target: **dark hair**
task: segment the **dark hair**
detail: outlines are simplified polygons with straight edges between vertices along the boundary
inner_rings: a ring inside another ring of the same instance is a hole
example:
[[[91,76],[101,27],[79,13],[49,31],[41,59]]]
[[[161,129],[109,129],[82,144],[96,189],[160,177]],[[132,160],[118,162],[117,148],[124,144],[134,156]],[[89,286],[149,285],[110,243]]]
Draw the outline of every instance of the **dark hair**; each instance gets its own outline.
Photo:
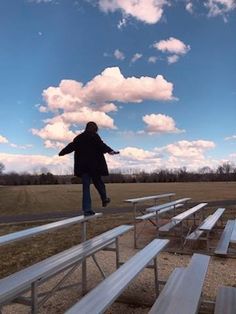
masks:
[[[93,133],[97,133],[98,129],[98,127],[96,123],[91,121],[89,122],[88,122],[86,126],[85,131]]]

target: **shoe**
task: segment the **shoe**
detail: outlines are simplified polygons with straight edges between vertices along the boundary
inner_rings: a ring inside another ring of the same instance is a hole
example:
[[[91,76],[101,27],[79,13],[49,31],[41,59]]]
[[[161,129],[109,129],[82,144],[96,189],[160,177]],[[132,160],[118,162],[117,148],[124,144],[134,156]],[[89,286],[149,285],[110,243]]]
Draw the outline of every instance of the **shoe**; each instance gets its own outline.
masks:
[[[106,205],[109,204],[111,201],[111,199],[109,198],[105,198],[107,199],[102,200],[102,206],[104,207],[108,206]]]
[[[84,212],[84,216],[86,217],[91,216],[97,214],[95,212],[91,210],[91,211]]]

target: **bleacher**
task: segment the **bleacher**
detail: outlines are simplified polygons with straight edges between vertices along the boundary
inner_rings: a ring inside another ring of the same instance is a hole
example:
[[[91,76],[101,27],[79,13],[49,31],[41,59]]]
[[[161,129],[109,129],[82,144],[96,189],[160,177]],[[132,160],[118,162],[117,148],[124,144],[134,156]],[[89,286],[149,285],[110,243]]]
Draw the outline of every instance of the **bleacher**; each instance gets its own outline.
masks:
[[[59,290],[68,289],[75,285],[65,285],[65,281],[70,278],[80,266],[82,271],[81,282],[75,284],[81,286],[81,293],[76,303],[65,313],[70,314],[91,314],[104,313],[136,278],[142,272],[147,268],[153,269],[153,280],[156,296],[149,313],[154,314],[196,314],[204,301],[202,297],[202,291],[210,260],[210,256],[203,254],[193,254],[187,267],[176,267],[167,280],[160,280],[158,269],[158,256],[165,251],[170,243],[170,239],[154,239],[131,257],[125,262],[120,262],[120,250],[118,238],[134,230],[134,225],[121,225],[89,239],[86,233],[88,223],[103,215],[97,214],[89,217],[79,216],[54,222],[5,235],[0,237],[0,246],[7,245],[59,229],[69,227],[77,223],[82,224],[82,242],[68,249],[58,253],[10,275],[0,280],[0,312],[10,303],[17,303],[27,305],[31,308],[31,313],[38,313],[47,300]],[[196,214],[201,214],[207,203],[200,203],[182,211],[183,206],[191,198],[184,198],[147,208],[142,216],[135,216],[136,220],[144,221],[161,214],[174,211],[175,215],[171,217],[169,222],[159,227],[159,232],[168,233],[179,226],[182,233],[180,238],[184,240],[183,223],[190,220],[194,222],[189,229],[195,226],[195,230],[186,236],[186,240],[197,241],[205,234],[208,242],[209,234],[217,224],[222,217],[225,209],[220,207],[207,217],[196,226]],[[234,314],[236,307],[236,288],[222,286],[218,291],[214,308],[214,314]],[[214,254],[222,256],[227,256],[229,244],[236,242],[236,220],[228,220]],[[106,276],[97,260],[95,254],[103,250],[115,251],[114,261],[117,268],[110,275]],[[88,257],[93,259],[104,280],[97,284],[90,292],[87,288],[88,271],[86,264]],[[39,293],[39,288],[44,283],[58,274],[62,274],[60,281],[49,291]],[[143,202],[145,198],[127,200],[134,204]],[[146,200],[159,200],[161,195],[146,197]],[[162,197],[171,197],[174,193],[162,194]],[[181,209],[180,213],[176,214],[176,209]],[[31,291],[30,296],[24,294]]]

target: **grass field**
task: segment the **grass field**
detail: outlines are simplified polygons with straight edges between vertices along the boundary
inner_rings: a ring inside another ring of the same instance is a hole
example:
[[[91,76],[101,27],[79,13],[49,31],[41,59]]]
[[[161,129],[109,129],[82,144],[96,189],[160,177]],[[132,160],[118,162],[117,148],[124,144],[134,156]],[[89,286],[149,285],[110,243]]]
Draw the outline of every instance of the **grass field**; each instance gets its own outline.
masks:
[[[45,185],[41,186],[22,186],[0,187],[0,216],[5,215],[13,215],[30,214],[43,213],[57,211],[77,211],[81,209],[81,195],[82,197],[81,185]],[[193,201],[236,200],[236,182],[205,182],[203,183],[146,183],[124,184],[107,184],[107,191],[112,200],[110,208],[127,208],[131,206],[123,202],[124,199],[171,192],[177,193],[175,198],[187,197],[191,197]],[[101,203],[96,191],[92,188],[93,207],[97,209],[101,208]]]
[[[132,223],[132,210],[122,213],[118,211],[109,212],[109,208],[132,208],[130,204],[123,203],[124,199],[172,192],[176,193],[175,198],[187,197],[191,197],[194,202],[225,200],[236,200],[236,182],[231,183],[223,182],[218,183],[157,183],[135,184],[107,184],[108,195],[112,198],[112,203],[107,209],[104,216],[96,221],[89,223],[88,232],[88,236],[91,237],[121,224],[128,223]],[[47,186],[30,186],[0,187],[0,220],[2,215],[10,215],[33,214],[61,211],[80,211],[81,207],[81,185],[49,185]],[[64,229],[47,234],[38,236],[32,239],[22,241],[0,248],[0,278],[25,267],[65,249],[80,242],[81,226],[74,226],[69,229]],[[2,225],[0,231],[1,235],[35,226],[40,223],[27,223],[14,225]],[[101,206],[100,201],[96,191],[92,188],[93,205],[97,212]],[[236,205],[226,207],[230,217],[235,217]]]

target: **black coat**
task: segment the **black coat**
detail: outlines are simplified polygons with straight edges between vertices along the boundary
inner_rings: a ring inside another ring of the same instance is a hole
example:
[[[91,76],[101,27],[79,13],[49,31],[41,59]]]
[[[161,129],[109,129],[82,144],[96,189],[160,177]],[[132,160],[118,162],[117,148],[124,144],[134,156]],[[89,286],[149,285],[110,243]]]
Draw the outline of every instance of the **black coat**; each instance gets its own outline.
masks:
[[[69,143],[59,154],[61,156],[68,154],[74,151],[74,176],[80,176],[85,173],[92,175],[90,176],[96,175],[100,175],[104,176],[109,175],[107,166],[106,161],[104,157],[104,153],[110,152],[113,150],[103,142],[98,134],[85,131],[79,135],[74,138],[73,142]]]

